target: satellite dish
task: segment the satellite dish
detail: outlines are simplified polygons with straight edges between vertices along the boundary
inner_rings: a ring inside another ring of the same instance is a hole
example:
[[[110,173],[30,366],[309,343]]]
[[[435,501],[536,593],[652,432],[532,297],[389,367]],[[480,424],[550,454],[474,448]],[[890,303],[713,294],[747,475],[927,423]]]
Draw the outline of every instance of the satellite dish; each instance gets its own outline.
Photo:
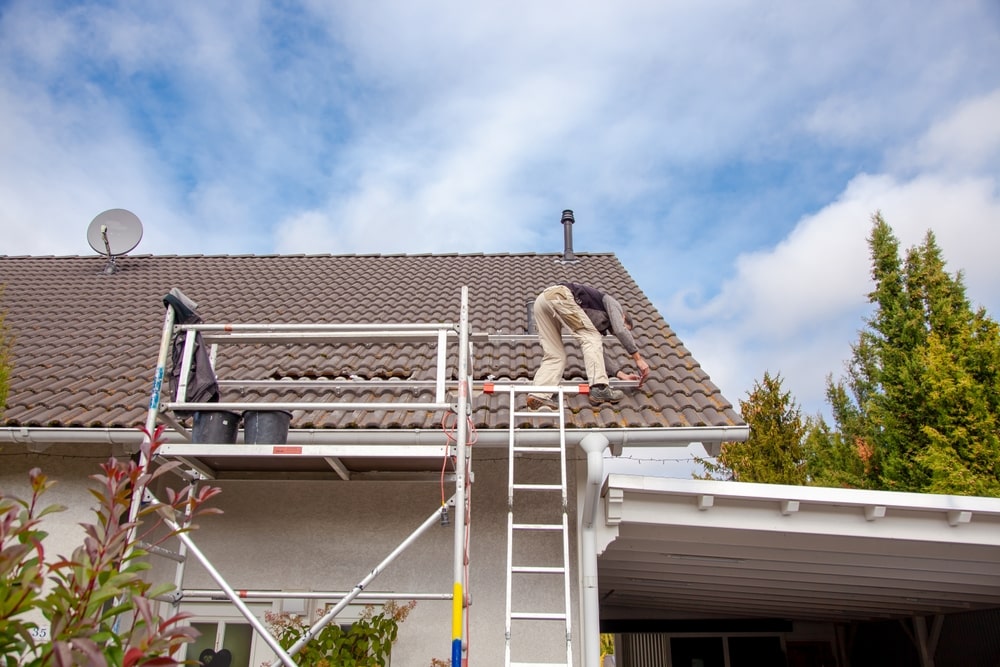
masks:
[[[107,257],[109,261],[104,273],[114,273],[117,269],[115,262],[116,257],[127,254],[137,246],[142,236],[142,225],[138,217],[130,211],[123,209],[111,209],[101,213],[95,217],[88,227],[87,238],[90,245],[95,251]]]

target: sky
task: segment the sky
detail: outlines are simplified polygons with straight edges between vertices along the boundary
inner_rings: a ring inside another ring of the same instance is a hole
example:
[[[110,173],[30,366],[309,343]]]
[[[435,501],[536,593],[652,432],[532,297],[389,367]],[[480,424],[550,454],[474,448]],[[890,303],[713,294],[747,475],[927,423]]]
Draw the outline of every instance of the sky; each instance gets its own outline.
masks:
[[[764,373],[778,374],[806,415],[825,413],[826,377],[840,378],[869,308],[871,216],[880,211],[906,249],[933,231],[951,272],[961,271],[972,303],[1000,315],[1000,3],[996,0],[914,0],[876,3],[858,0],[655,0],[591,1],[235,0],[153,2],[6,0],[0,3],[0,255],[92,255],[86,228],[101,211],[124,207],[143,220],[140,254],[561,252],[563,244],[562,210],[573,209],[575,252],[614,252],[729,400],[737,406]]]

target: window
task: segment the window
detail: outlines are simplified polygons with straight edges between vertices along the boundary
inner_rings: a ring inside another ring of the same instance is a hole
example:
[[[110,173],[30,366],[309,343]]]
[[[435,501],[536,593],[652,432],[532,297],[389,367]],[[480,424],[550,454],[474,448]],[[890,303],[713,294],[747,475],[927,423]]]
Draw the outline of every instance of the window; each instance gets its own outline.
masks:
[[[671,667],[726,667],[722,638],[718,637],[672,637],[670,641],[671,657]]]
[[[729,660],[729,667],[785,667],[787,663],[781,644],[780,638],[776,636],[734,636],[728,638]]]
[[[215,667],[256,667],[273,658],[273,653],[235,606],[227,601],[221,602],[187,603],[182,605],[182,610],[194,614],[190,624],[202,634],[197,639],[186,647],[185,659],[194,661],[199,665]],[[271,603],[256,603],[247,605],[257,618],[263,619],[265,612],[272,609]]]
[[[784,643],[781,634],[749,633],[719,634],[622,633],[618,635],[622,653],[621,659],[627,663],[665,665],[671,667],[828,667],[826,662],[790,662],[786,657]]]
[[[200,665],[214,667],[250,667],[253,641],[253,628],[248,622],[241,623],[223,621],[216,623],[195,623],[191,624],[202,634],[196,641],[187,647],[187,660],[197,659]]]
[[[189,602],[181,605],[181,610],[193,614],[191,625],[201,633],[194,643],[187,645],[184,658],[204,667],[258,667],[265,662],[270,663],[275,659],[275,655],[264,639],[260,636],[232,603],[227,601]],[[258,602],[247,604],[253,614],[264,623],[265,613],[285,609],[313,622],[335,605],[332,601],[286,600],[271,602]],[[347,631],[364,611],[365,604],[352,604],[342,611],[332,623]]]

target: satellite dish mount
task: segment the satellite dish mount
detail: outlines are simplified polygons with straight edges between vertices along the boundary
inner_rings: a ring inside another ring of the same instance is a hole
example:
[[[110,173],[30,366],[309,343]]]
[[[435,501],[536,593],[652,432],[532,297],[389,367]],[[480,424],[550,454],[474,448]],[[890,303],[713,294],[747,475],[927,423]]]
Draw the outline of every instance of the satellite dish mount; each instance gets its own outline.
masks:
[[[108,262],[102,273],[111,274],[117,272],[116,258],[125,255],[137,246],[142,237],[142,223],[136,215],[124,209],[111,209],[101,213],[93,219],[88,228],[87,234],[88,242],[94,251],[108,258]]]

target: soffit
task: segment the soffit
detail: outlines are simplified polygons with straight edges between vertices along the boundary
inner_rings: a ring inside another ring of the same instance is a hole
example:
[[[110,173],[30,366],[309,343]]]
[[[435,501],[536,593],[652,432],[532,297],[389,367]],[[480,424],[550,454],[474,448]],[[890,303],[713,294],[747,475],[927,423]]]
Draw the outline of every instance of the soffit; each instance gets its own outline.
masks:
[[[618,534],[599,557],[599,586],[603,618],[703,618],[726,619],[769,618],[827,621],[887,619],[965,611],[1000,606],[1000,499],[638,477],[614,474],[609,476],[604,489],[605,506]]]

